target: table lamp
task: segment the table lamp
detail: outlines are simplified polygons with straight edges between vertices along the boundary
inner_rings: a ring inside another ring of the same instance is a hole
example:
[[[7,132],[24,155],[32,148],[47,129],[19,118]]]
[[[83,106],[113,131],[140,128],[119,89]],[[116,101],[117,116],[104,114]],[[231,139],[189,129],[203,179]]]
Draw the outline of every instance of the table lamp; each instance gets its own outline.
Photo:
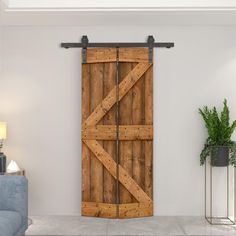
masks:
[[[3,142],[6,138],[6,132],[7,126],[5,122],[0,122],[0,173],[5,173],[6,171],[6,157],[5,155],[1,150],[3,146]]]

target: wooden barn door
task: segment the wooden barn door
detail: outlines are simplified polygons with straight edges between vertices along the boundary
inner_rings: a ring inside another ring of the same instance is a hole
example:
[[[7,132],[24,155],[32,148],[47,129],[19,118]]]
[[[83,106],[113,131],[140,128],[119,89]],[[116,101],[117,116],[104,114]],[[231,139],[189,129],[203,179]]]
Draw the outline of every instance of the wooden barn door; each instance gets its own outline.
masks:
[[[82,171],[82,215],[87,216],[91,216],[113,218],[126,218],[148,216],[153,215],[152,190],[153,186],[152,179],[152,159],[153,121],[152,114],[153,110],[152,103],[152,78],[152,63],[149,64],[148,49],[144,48],[101,48],[99,49],[87,49],[87,61],[82,66]]]
[[[119,174],[120,185],[119,188],[119,200],[120,204],[119,209],[119,218],[123,218],[149,216],[153,215],[152,196],[152,159],[153,119],[152,115],[153,111],[152,103],[153,97],[152,87],[153,79],[152,65],[148,61],[148,49],[144,48],[121,48],[119,51],[119,82],[120,86],[119,93],[120,100],[119,105]],[[127,173],[122,173],[124,169]]]
[[[102,49],[87,49],[87,59],[86,63],[82,64],[82,141],[83,139],[82,149],[82,215],[87,216],[91,216],[113,218],[117,218],[117,181],[116,165],[118,157],[117,152],[116,133],[117,122],[116,118],[117,106],[115,106],[117,93],[115,88],[117,79],[117,53],[115,49],[100,48]]]

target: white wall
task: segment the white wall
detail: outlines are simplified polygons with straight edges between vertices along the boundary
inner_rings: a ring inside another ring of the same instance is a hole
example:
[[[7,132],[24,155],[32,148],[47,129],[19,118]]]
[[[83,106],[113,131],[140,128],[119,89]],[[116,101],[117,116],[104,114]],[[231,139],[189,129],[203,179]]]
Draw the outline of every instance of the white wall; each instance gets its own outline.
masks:
[[[223,98],[228,98],[232,112],[232,116],[236,118],[236,27],[232,26],[227,27],[195,26],[191,27],[137,26],[126,26],[104,27],[3,27],[3,48],[0,54],[3,58],[2,65],[0,101],[0,119],[9,122],[9,133],[5,148],[5,152],[9,159],[15,159],[26,171],[29,181],[29,202],[30,214],[60,214],[80,214],[81,170],[80,121],[81,73],[80,49],[74,49],[66,50],[59,47],[60,42],[78,41],[83,34],[87,34],[91,41],[144,41],[147,35],[152,34],[159,41],[175,41],[175,49],[155,49],[154,86],[154,118],[155,128],[154,163],[154,187],[155,215],[204,215],[204,168],[199,166],[199,156],[206,134],[201,120],[198,113],[198,108],[206,104],[221,106]]]
[[[0,26],[0,52],[2,52],[2,29]],[[1,76],[2,63],[2,59],[3,55],[4,54],[0,53],[0,74]]]

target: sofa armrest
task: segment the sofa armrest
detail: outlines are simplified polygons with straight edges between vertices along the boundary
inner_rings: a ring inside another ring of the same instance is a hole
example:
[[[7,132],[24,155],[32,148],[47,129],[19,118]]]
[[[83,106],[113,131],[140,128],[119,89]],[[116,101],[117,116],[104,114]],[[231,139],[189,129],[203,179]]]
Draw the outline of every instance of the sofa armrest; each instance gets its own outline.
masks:
[[[23,176],[0,176],[0,210],[9,210],[19,212],[22,216],[25,222],[24,223],[28,222],[27,221],[28,215],[28,183],[27,179]]]

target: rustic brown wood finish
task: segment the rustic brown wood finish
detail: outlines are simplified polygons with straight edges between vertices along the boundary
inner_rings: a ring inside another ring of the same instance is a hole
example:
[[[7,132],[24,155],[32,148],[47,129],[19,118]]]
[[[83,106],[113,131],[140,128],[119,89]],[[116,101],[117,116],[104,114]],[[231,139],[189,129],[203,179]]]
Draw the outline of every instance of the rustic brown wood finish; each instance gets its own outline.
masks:
[[[87,63],[82,65],[82,180],[82,215],[87,216],[114,218],[128,218],[149,216],[153,216],[153,184],[152,177],[153,153],[152,149],[153,145],[153,77],[152,64],[148,60],[148,49],[144,48],[95,48],[93,49],[87,49]]]

